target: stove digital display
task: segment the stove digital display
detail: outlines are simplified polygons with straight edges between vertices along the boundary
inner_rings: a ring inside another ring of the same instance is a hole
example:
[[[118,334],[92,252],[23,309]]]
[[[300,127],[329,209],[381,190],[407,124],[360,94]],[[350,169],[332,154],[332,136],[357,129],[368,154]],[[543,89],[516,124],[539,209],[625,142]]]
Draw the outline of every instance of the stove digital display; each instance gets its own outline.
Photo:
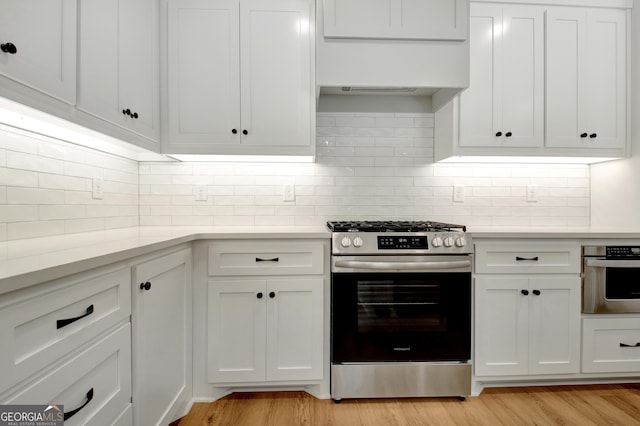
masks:
[[[427,237],[423,236],[377,236],[378,244],[378,249],[428,249],[428,241]]]

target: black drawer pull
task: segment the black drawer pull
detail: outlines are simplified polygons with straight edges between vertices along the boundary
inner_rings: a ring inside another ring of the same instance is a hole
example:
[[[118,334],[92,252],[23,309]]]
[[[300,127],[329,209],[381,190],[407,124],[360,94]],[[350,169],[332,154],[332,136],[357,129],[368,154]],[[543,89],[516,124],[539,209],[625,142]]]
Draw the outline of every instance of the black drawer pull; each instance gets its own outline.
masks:
[[[521,289],[521,294],[525,296],[528,296],[529,295],[529,291],[525,289],[523,289],[522,291]]]
[[[57,320],[57,329],[63,328],[64,327],[89,315],[91,315],[94,311],[94,306],[93,304],[86,308],[86,313],[80,316],[72,318]]]
[[[7,43],[0,44],[0,49],[3,52],[11,54],[16,54],[17,52],[17,48],[13,43],[9,42]]]
[[[140,290],[144,290],[149,291],[151,287],[151,283],[147,281],[148,282],[142,283],[140,285]]]
[[[87,401],[81,406],[71,411],[67,412],[64,413],[64,421],[68,420],[70,418],[76,414],[81,410],[88,404],[91,402],[94,396],[94,390],[92,387],[87,393],[86,395]]]
[[[630,345],[623,343],[619,343],[620,347],[640,347],[640,342],[639,342],[634,345]]]
[[[537,289],[535,289],[534,291],[533,289],[533,294],[537,296],[541,295],[541,291]]]
[[[538,261],[539,259],[539,257],[537,256],[529,258],[519,257],[521,256],[516,256],[516,261]]]
[[[270,259],[264,259],[256,257],[255,260],[257,262],[279,262],[279,258],[278,257]]]

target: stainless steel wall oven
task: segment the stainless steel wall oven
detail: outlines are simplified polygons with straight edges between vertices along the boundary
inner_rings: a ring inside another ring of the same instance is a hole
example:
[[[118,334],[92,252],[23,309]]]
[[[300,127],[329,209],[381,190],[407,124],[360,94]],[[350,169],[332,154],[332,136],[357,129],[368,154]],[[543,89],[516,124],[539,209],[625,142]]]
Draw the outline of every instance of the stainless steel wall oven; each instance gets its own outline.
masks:
[[[380,230],[380,224],[369,230],[370,222],[358,223],[329,222],[329,227],[334,231],[332,241],[331,328],[331,387],[333,399],[364,397],[463,396],[470,394],[471,376],[471,246],[463,226],[428,222],[429,230],[412,222],[401,228],[394,221],[392,230]]]
[[[640,246],[584,246],[582,251],[583,255],[582,294],[582,313],[640,313]]]

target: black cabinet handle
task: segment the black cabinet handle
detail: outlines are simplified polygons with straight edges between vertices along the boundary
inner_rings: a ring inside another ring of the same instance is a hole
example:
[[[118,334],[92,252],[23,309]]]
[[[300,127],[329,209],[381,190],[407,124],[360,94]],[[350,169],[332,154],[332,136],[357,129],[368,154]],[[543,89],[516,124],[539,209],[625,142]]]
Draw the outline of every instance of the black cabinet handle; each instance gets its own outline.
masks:
[[[593,133],[589,135],[589,139],[590,138],[592,139],[597,137],[597,134],[595,133]]]
[[[278,257],[269,259],[264,259],[256,257],[255,260],[255,262],[279,262],[279,258]]]
[[[132,116],[131,115],[131,110],[129,109],[123,109],[123,111],[122,111],[124,115]]]
[[[16,54],[17,52],[17,48],[13,43],[10,42],[6,43],[0,44],[0,50],[2,50],[2,52],[10,54]]]
[[[57,320],[56,325],[57,323],[57,329],[59,329],[90,315],[94,312],[94,305],[92,304],[86,308],[86,313],[82,315],[72,318]]]
[[[149,291],[151,287],[151,283],[147,281],[148,282],[142,283],[140,285],[140,290],[144,290]]]
[[[263,298],[263,294],[262,292],[258,292],[256,296],[257,296],[258,299],[262,299]]]
[[[539,259],[539,257],[537,256],[530,258],[526,258],[518,256],[516,256],[516,261],[538,261]]]
[[[529,295],[529,291],[525,289],[523,289],[522,291],[521,289],[521,294],[525,296]]]
[[[498,131],[495,135],[496,137],[500,137],[502,136],[502,132],[500,131]]]
[[[541,291],[536,289],[534,291],[533,289],[533,294],[537,296],[541,295]]]
[[[137,119],[139,116],[137,112],[134,112],[131,117],[134,119]]]
[[[276,293],[272,291],[272,292],[269,293],[269,297],[273,299],[274,297],[275,299]]]
[[[629,345],[624,343],[620,343],[619,346],[622,347],[640,347],[640,342],[639,342],[634,345]]]
[[[232,134],[237,134],[238,133],[237,129],[233,128],[235,129],[232,129]]]
[[[244,135],[247,135],[248,133],[248,132],[246,129],[242,131],[243,136]]]
[[[87,393],[86,395],[87,401],[81,406],[71,411],[65,412],[64,415],[64,421],[66,421],[70,418],[76,414],[81,410],[88,404],[91,402],[94,396],[94,390],[92,387]]]
[[[585,138],[589,135],[586,133],[581,133],[580,136],[581,138]]]
[[[507,137],[511,137],[512,136],[512,132],[508,132],[504,135]]]

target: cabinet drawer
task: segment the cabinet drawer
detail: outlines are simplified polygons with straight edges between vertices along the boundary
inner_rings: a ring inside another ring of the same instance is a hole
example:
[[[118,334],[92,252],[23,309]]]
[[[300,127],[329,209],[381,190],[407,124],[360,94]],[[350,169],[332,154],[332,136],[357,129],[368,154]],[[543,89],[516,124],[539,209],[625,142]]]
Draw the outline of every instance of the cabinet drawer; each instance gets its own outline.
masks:
[[[631,372],[636,373],[640,372],[640,318],[583,318],[583,342],[582,371],[586,373],[607,372]]]
[[[85,274],[69,277],[34,287],[33,296],[25,294],[18,299],[0,298],[0,339],[4,348],[0,353],[0,393],[30,376],[127,318],[131,314],[130,268],[124,268],[117,270],[104,271],[100,274]]]
[[[45,374],[25,388],[3,400],[1,404],[50,404],[63,405],[66,414],[81,407],[76,413],[65,421],[65,425],[109,425],[119,419],[130,403],[131,393],[131,340],[130,324],[125,324],[95,344],[52,371]]]
[[[477,243],[475,249],[475,273],[506,273],[510,274],[533,273],[580,273],[580,247],[577,242],[563,241],[533,241],[503,242],[487,242]]]
[[[210,245],[208,259],[208,271],[210,276],[223,276],[286,275],[293,274],[298,275],[323,274],[324,254],[324,245],[320,242],[314,242],[293,240],[263,241],[248,240],[246,241],[224,241]]]

